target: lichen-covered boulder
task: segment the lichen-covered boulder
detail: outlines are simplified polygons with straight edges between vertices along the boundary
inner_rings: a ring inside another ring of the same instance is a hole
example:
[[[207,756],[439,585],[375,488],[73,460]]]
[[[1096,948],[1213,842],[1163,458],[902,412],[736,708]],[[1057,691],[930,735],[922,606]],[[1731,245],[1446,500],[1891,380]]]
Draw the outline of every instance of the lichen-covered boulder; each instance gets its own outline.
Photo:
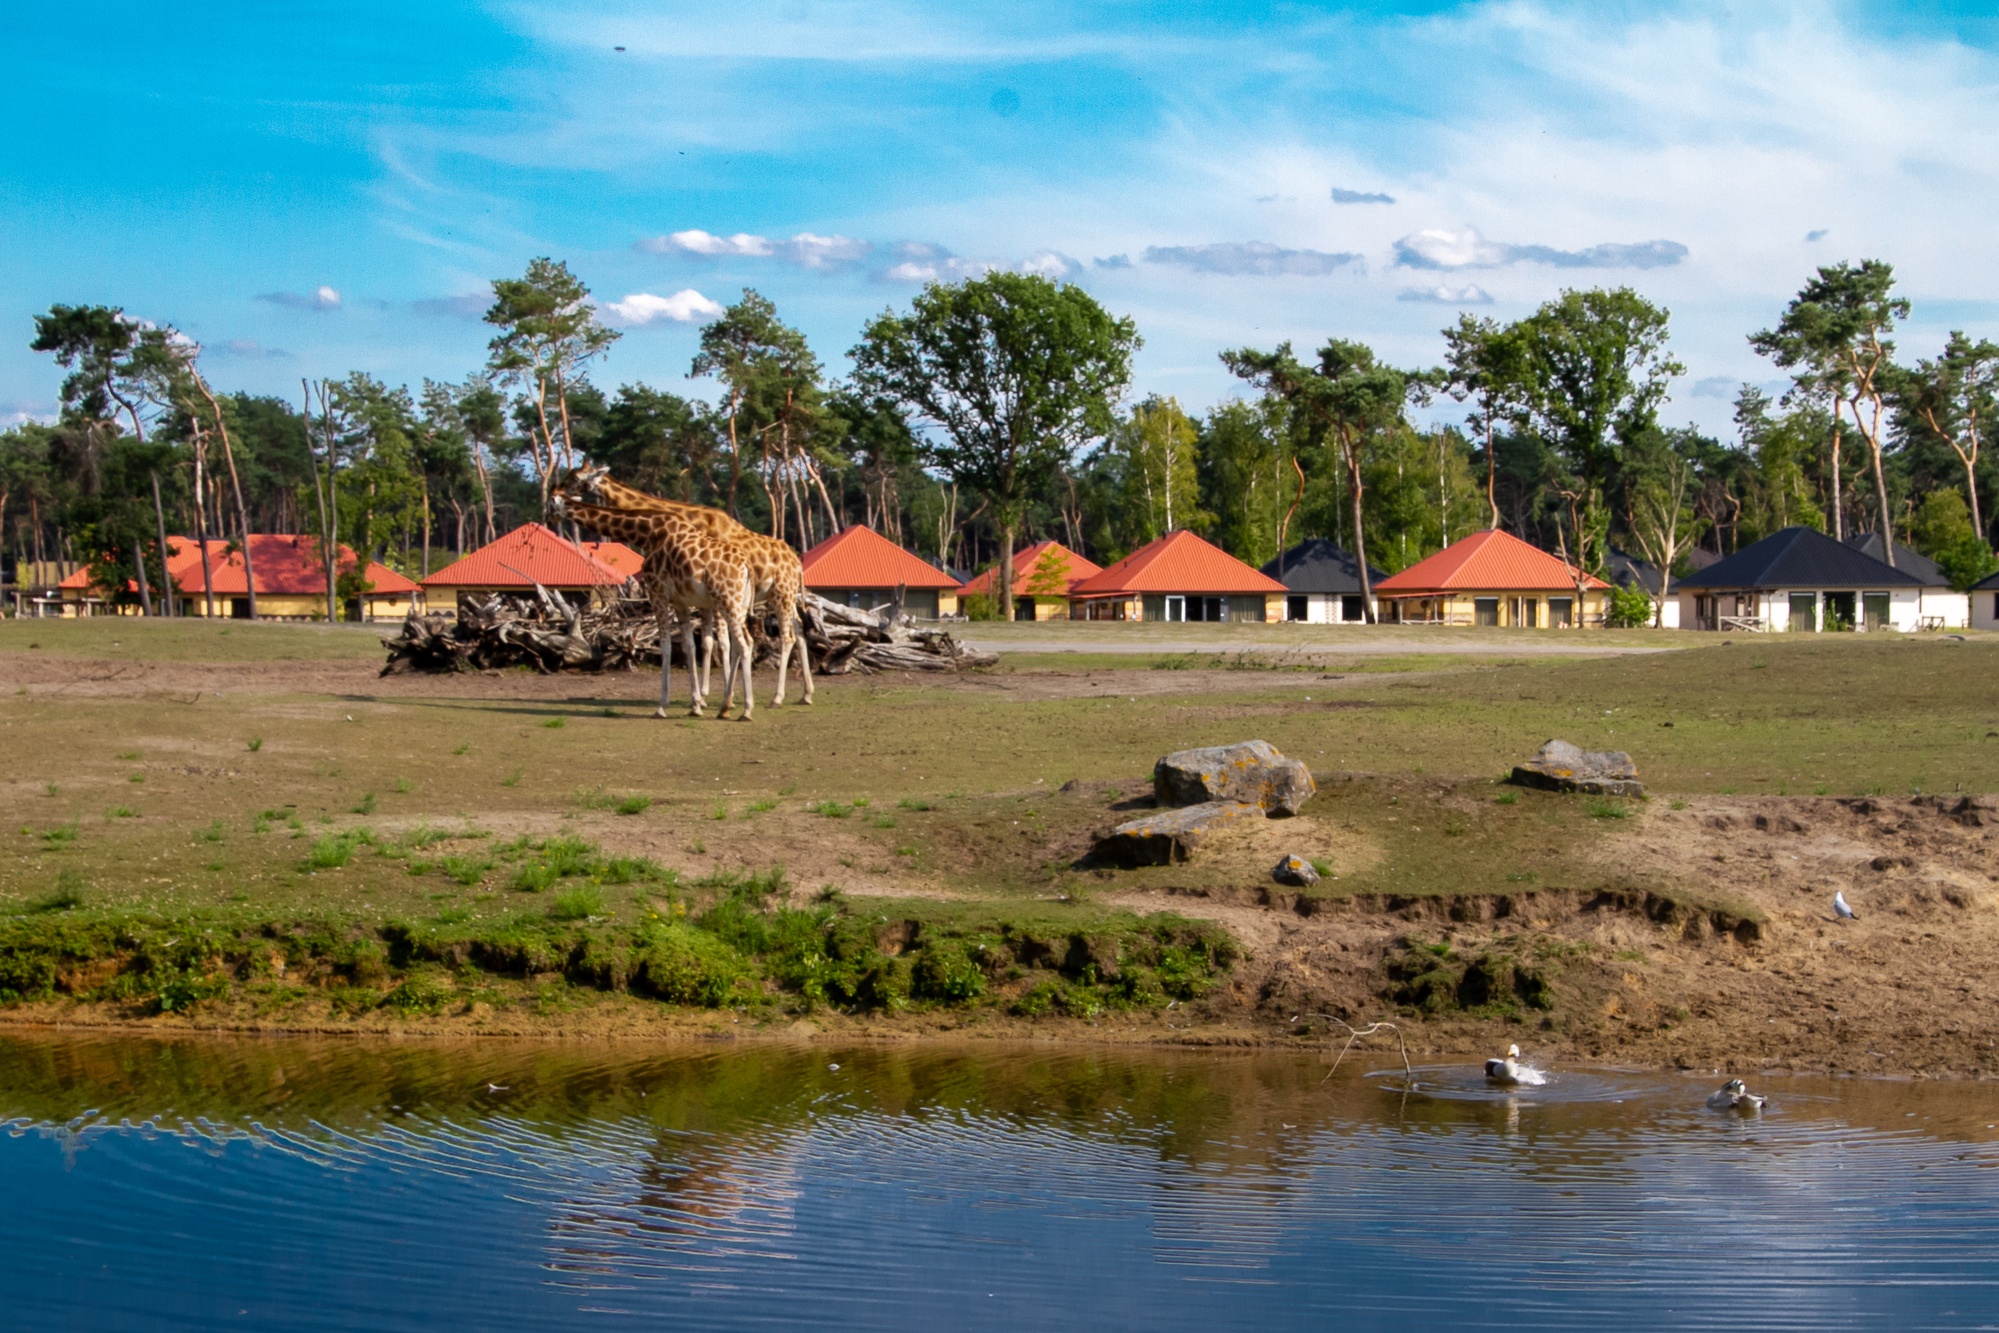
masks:
[[[1279,884],[1295,887],[1307,887],[1319,881],[1320,875],[1310,861],[1294,854],[1285,856],[1272,870],[1272,879]]]
[[[1265,741],[1255,740],[1230,745],[1196,748],[1170,753],[1157,762],[1154,775],[1156,799],[1163,806],[1184,806],[1217,801],[1238,801],[1256,804],[1272,817],[1293,816],[1317,791],[1309,768],[1300,761],[1285,757]]]
[[[1635,765],[1627,753],[1586,751],[1569,742],[1553,739],[1543,745],[1533,758],[1513,768],[1510,781],[1518,785],[1558,791],[1633,797],[1643,795],[1644,788],[1637,778]]]
[[[1165,865],[1187,861],[1195,849],[1219,830],[1243,820],[1264,818],[1264,810],[1256,804],[1238,801],[1216,801],[1161,811],[1120,825],[1098,840],[1095,850],[1096,859],[1109,864],[1127,867]]]

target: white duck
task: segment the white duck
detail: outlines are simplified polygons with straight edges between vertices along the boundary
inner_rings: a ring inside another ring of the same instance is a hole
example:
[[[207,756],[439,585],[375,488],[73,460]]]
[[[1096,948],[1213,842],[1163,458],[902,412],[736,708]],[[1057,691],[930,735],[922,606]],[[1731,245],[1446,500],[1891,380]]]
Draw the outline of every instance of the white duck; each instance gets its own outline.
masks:
[[[1708,1097],[1706,1104],[1711,1109],[1736,1112],[1742,1114],[1754,1114],[1760,1112],[1767,1100],[1766,1096],[1750,1093],[1741,1079],[1731,1079]]]
[[[1511,1086],[1521,1082],[1521,1071],[1519,1063],[1520,1050],[1517,1044],[1509,1045],[1505,1058],[1491,1058],[1485,1061],[1485,1074],[1488,1081],[1497,1084]]]

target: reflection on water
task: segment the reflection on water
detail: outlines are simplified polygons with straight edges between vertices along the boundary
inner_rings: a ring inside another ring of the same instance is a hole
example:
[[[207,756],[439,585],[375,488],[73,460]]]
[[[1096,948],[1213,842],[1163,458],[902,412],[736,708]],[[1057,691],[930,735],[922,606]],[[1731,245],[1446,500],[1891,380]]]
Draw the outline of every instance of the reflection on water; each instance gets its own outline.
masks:
[[[1716,1079],[1556,1070],[1544,1087],[1494,1090],[1474,1066],[1324,1077],[1324,1062],[1288,1056],[975,1050],[680,1049],[13,1037],[0,1039],[0,1238],[10,1270],[0,1301],[10,1329],[292,1328],[885,1326],[1210,1328],[1243,1326],[1992,1326],[1999,1321],[1999,1091],[1978,1085],[1775,1081],[1767,1114],[1747,1121],[1702,1107]]]

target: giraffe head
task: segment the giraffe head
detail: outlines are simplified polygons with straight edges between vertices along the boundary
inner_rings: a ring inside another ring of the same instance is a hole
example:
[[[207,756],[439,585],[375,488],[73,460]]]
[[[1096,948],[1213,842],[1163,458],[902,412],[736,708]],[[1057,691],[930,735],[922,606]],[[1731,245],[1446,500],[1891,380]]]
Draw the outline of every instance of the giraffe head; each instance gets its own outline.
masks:
[[[571,499],[589,503],[602,503],[601,484],[608,476],[608,469],[600,465],[586,464],[557,473],[550,484],[552,493],[563,493]]]

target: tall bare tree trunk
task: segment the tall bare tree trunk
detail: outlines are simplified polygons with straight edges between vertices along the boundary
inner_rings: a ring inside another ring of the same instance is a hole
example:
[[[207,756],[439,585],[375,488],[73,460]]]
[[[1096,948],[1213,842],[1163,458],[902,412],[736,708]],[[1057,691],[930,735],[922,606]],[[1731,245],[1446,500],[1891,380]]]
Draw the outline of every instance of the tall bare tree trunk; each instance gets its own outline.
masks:
[[[141,599],[143,614],[148,617],[155,615],[141,543],[135,540],[132,544],[132,550],[135,560],[136,581]]]
[[[222,441],[231,481],[245,568],[249,615],[252,620],[258,619],[257,585],[254,570],[250,526],[239,477],[233,458],[233,448],[222,409],[201,375],[190,364],[189,372],[197,388],[207,402],[216,423],[217,431]]]
[[[204,488],[206,447],[199,425],[192,427],[195,446],[195,507],[197,519],[197,539],[199,543],[204,577],[204,604],[205,616],[210,619],[214,618],[214,601],[213,572],[209,547],[209,535],[207,505]]]
[[[156,520],[156,533],[162,565],[163,581],[161,592],[164,607],[163,614],[171,616],[177,612],[174,602],[174,582],[168,566],[170,555],[158,474],[156,469],[151,472],[151,484]]]
[[[1357,440],[1342,439],[1350,484],[1354,546],[1353,550],[1363,603],[1363,612],[1366,623],[1377,623],[1378,619],[1374,606],[1365,545],[1362,510],[1363,490]]]

